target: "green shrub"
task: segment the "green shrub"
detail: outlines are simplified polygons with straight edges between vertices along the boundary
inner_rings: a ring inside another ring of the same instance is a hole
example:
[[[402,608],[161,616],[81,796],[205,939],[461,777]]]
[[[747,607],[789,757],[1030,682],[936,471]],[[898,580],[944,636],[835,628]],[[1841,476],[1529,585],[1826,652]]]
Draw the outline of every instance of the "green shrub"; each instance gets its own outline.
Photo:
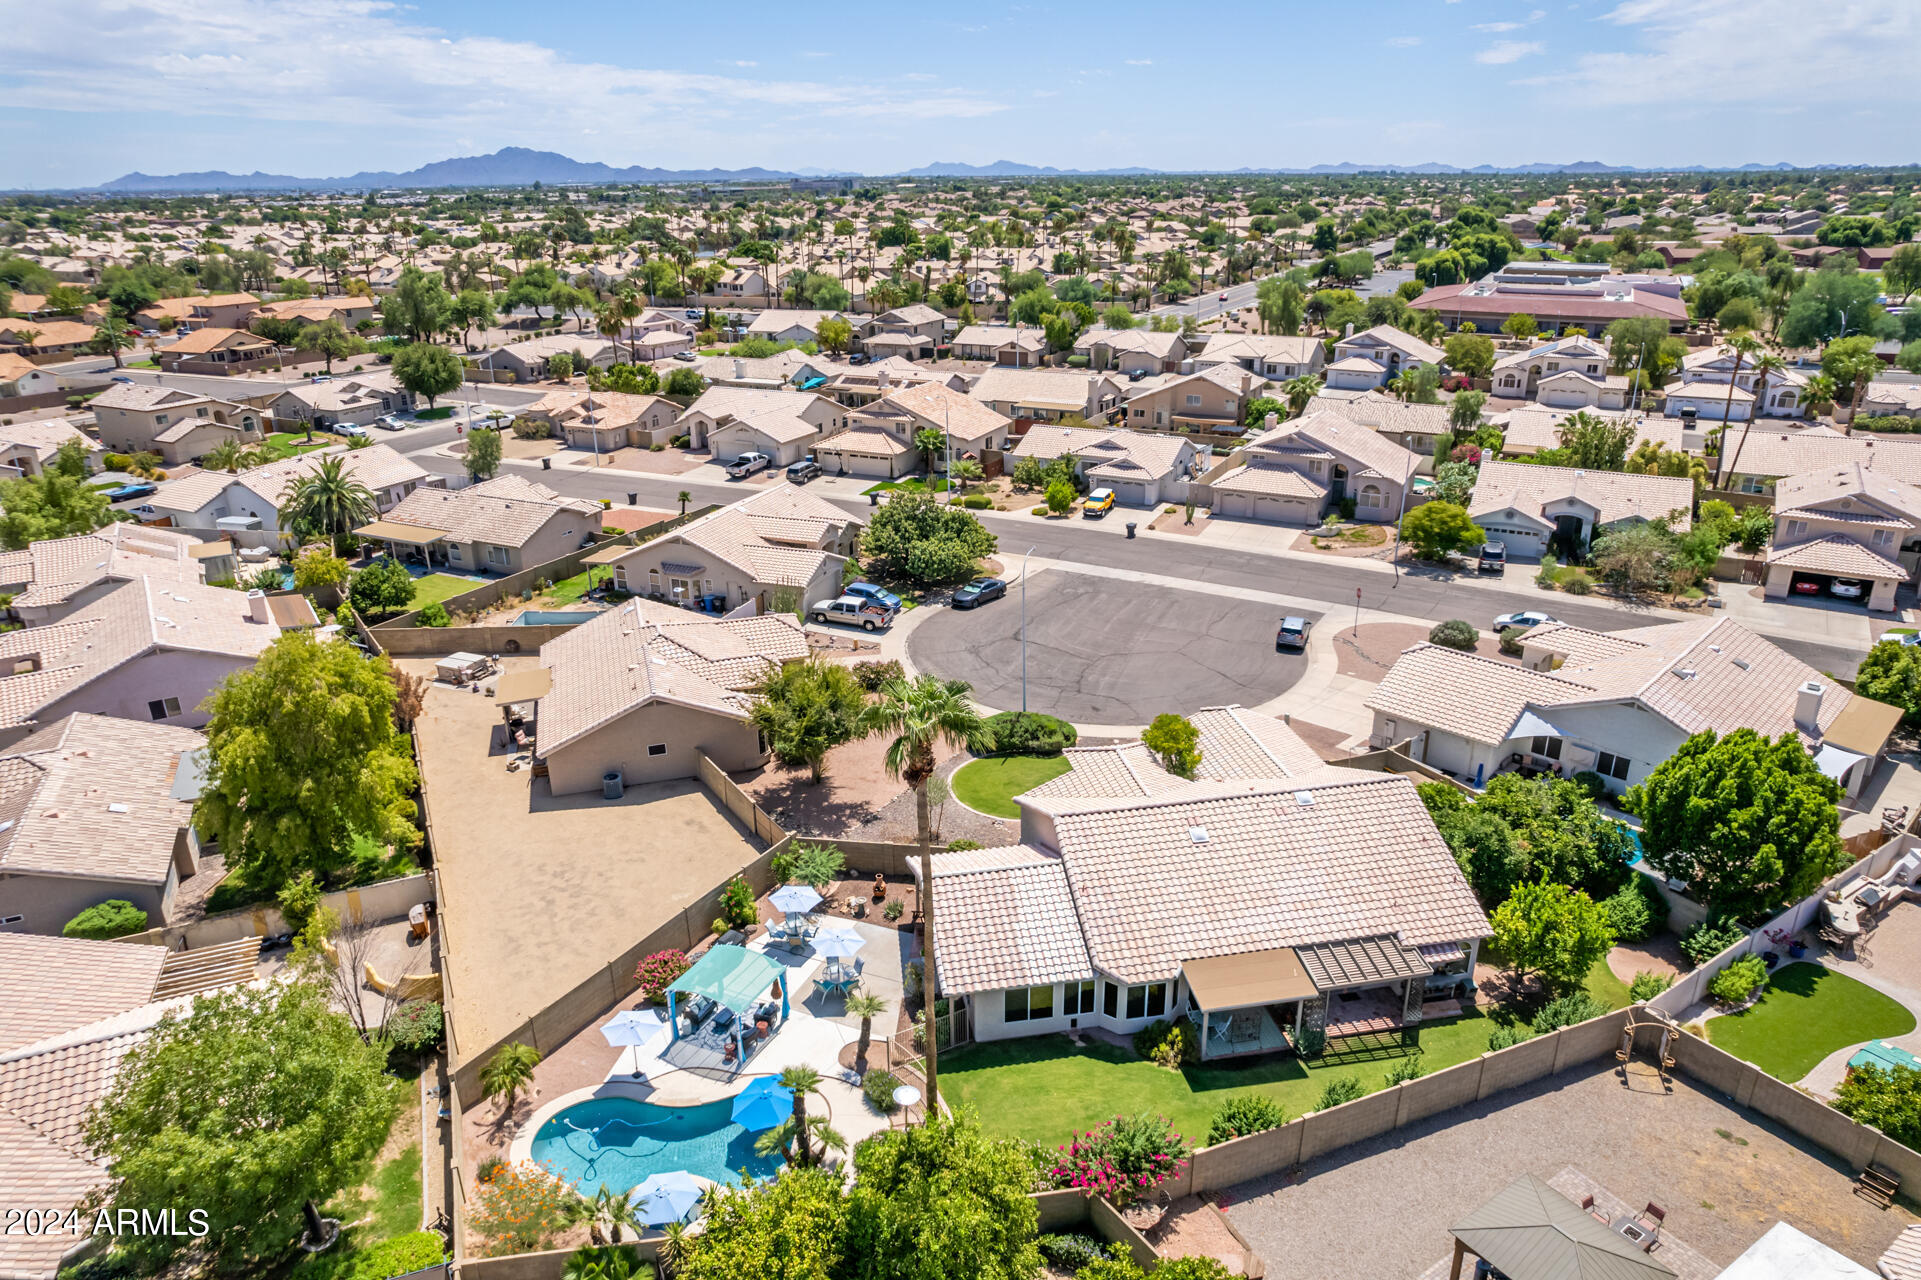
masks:
[[[1200,1050],[1198,1028],[1190,1021],[1184,1018],[1170,1021],[1166,1020],[1157,1021],[1135,1033],[1133,1043],[1137,1053],[1161,1066],[1172,1069],[1199,1062]]]
[[[964,507],[971,509],[990,509],[994,506],[991,495],[983,493],[966,494],[960,498],[960,504]]]
[[[1751,996],[1766,980],[1766,964],[1758,955],[1747,955],[1729,964],[1713,977],[1708,984],[1709,995],[1726,1004],[1737,1004]]]
[[[1647,937],[1653,929],[1653,917],[1641,887],[1632,881],[1647,878],[1636,874],[1631,881],[1601,903],[1613,927],[1618,941],[1638,941]]]
[[[434,1231],[417,1231],[390,1238],[356,1253],[342,1280],[385,1280],[438,1265],[448,1260],[441,1236]]]
[[[1390,1087],[1419,1078],[1425,1071],[1423,1052],[1418,1050],[1412,1054],[1402,1058],[1392,1064],[1384,1076],[1384,1085]]]
[[[1342,1076],[1330,1080],[1323,1088],[1316,1107],[1317,1111],[1325,1111],[1362,1097],[1367,1091],[1358,1078],[1350,1076]]]
[[[497,1155],[490,1155],[483,1158],[477,1166],[475,1176],[477,1184],[486,1184],[507,1165],[504,1158]]]
[[[1036,1239],[1035,1244],[1043,1258],[1058,1269],[1074,1273],[1107,1260],[1106,1248],[1100,1242],[1083,1233],[1042,1235]]]
[[[744,929],[758,922],[753,889],[743,877],[737,875],[725,885],[720,901],[721,916],[718,918],[733,929]]]
[[[440,1003],[429,1000],[412,1000],[401,1004],[388,1019],[385,1028],[390,1041],[395,1047],[408,1052],[423,1051],[438,1043],[444,1028],[444,1013]]]
[[[869,660],[853,664],[852,674],[865,692],[876,692],[889,682],[905,679],[904,668],[899,660]]]
[[[84,910],[64,925],[62,932],[65,937],[99,940],[108,940],[142,932],[147,928],[148,914],[124,900],[107,900]]]
[[[1524,1024],[1518,1022],[1497,1026],[1488,1036],[1488,1051],[1499,1051],[1521,1043],[1530,1037],[1532,1031]]]
[[[1590,798],[1598,802],[1607,794],[1607,787],[1605,778],[1597,772],[1590,770],[1581,770],[1572,775],[1572,781],[1586,790]]]
[[[810,885],[818,889],[839,878],[845,866],[845,857],[838,847],[831,844],[795,841],[773,859],[771,869],[775,882],[783,884],[794,883]]]
[[[881,1113],[891,1113],[899,1107],[892,1094],[902,1083],[899,1077],[883,1069],[876,1068],[868,1070],[862,1079],[861,1088],[868,1101]]]
[[[903,994],[910,1000],[918,1000],[924,993],[924,962],[918,958],[907,962],[903,967]]]
[[[1578,574],[1564,579],[1562,589],[1569,594],[1577,596],[1584,596],[1591,593],[1592,585],[1589,579],[1583,574]]]
[[[1547,1003],[1536,1016],[1533,1023],[1535,1033],[1542,1034],[1589,1020],[1609,1012],[1609,1008],[1584,991],[1576,991]]]
[[[947,846],[947,852],[954,852],[983,849],[985,847],[979,842],[963,838],[949,842]]]
[[[420,609],[416,616],[416,625],[424,627],[441,628],[449,626],[452,621],[442,602],[433,602]]]
[[[1520,638],[1525,634],[1525,630],[1518,627],[1509,627],[1500,631],[1498,638],[1500,651],[1504,654],[1511,656],[1520,656],[1525,650]]]
[[[1472,623],[1458,619],[1450,619],[1432,627],[1428,638],[1430,643],[1463,651],[1473,651],[1478,641],[1479,633]]]
[[[290,932],[297,934],[303,933],[315,912],[321,906],[323,891],[311,869],[286,882],[275,899]]]
[[[1078,731],[1068,722],[1043,713],[1009,711],[989,716],[984,723],[991,735],[992,751],[976,754],[1053,756],[1075,745],[1078,739]]]
[[[1534,579],[1537,585],[1543,587],[1552,587],[1556,581],[1557,562],[1554,556],[1544,556]]]
[[[1050,508],[1045,505],[1038,505],[1030,509],[1030,515],[1046,517],[1050,512]]]
[[[1644,971],[1637,972],[1629,987],[1629,995],[1631,1000],[1638,1003],[1650,1000],[1672,986],[1673,978],[1667,975]]]
[[[1682,951],[1695,966],[1701,965],[1744,938],[1747,933],[1737,922],[1722,918],[1711,917],[1682,935],[1679,945]]]
[[[1211,1120],[1207,1141],[1209,1146],[1255,1133],[1277,1128],[1286,1123],[1286,1112],[1280,1103],[1264,1095],[1253,1093],[1232,1094],[1216,1110]]]

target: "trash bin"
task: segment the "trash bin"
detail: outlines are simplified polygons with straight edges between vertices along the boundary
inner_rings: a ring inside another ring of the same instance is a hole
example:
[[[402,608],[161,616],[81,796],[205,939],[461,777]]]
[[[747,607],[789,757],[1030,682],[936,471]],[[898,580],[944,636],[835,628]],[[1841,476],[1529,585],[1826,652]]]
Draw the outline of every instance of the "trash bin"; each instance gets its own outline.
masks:
[[[611,800],[619,799],[623,796],[624,780],[622,772],[617,770],[611,770],[604,773],[603,778],[603,798]]]
[[[880,496],[879,491],[869,492],[870,506],[878,506]]]
[[[1126,525],[1126,534],[1127,538],[1132,539],[1136,537],[1136,522],[1128,522]]]
[[[551,456],[542,457],[542,470],[551,470],[552,462]]]
[[[627,497],[629,506],[638,506],[638,491],[629,491]]]

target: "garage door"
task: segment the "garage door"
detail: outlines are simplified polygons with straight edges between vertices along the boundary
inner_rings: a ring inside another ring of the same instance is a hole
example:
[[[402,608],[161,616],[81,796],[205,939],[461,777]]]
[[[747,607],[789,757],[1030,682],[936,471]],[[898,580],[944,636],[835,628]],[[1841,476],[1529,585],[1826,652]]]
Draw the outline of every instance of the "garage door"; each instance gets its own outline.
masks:
[[[1547,547],[1547,535],[1534,531],[1483,523],[1483,530],[1491,540],[1498,542],[1506,548],[1510,555],[1536,557],[1544,554]]]
[[[1256,495],[1253,515],[1255,519],[1269,522],[1304,525],[1310,522],[1311,517],[1307,505],[1302,500]]]
[[[822,458],[822,466],[831,474],[838,472],[837,463],[844,463],[845,474],[858,477],[885,479],[891,478],[890,459],[865,455],[845,454]]]
[[[1144,484],[1118,484],[1113,487],[1118,503],[1133,505],[1144,505],[1148,502]]]

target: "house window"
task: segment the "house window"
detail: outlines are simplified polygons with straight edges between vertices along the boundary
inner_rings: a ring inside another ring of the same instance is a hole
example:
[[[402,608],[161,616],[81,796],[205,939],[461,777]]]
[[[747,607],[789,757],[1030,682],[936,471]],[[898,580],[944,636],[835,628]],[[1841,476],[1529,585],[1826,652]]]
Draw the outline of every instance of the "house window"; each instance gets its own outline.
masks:
[[[1202,403],[1202,396],[1195,394],[1190,394],[1185,396],[1185,403],[1188,408],[1198,408]]]
[[[178,699],[169,697],[150,701],[148,705],[150,719],[156,721],[178,716],[181,712],[181,707]]]
[[[1106,1017],[1113,1018],[1117,1016],[1118,1000],[1118,986],[1111,982],[1103,982],[1103,1010]]]
[[[1739,487],[1741,492],[1751,494],[1761,494],[1766,492],[1765,484],[1760,478],[1753,476],[1742,476]]]
[[[451,563],[457,564],[462,562],[463,554],[461,546],[457,544],[452,544],[449,549],[449,559]]]
[[[1362,508],[1379,508],[1384,505],[1384,498],[1380,488],[1371,484],[1363,487],[1358,500],[1358,506]]]
[[[487,549],[487,562],[491,565],[506,565],[510,559],[510,553],[506,548],[490,546]]]
[[[1559,737],[1536,736],[1531,739],[1531,754],[1557,760],[1561,758],[1562,750],[1562,741]]]
[[[1004,992],[1004,1021],[1009,1023],[1053,1018],[1053,999],[1054,989],[1051,984],[1009,989]]]
[[[1873,544],[1878,547],[1884,547],[1890,544],[1894,538],[1891,531],[1883,529],[1875,531],[1873,535]]]
[[[666,744],[650,744],[647,749],[648,755],[652,757],[664,756],[668,749]]]
[[[1596,771],[1607,777],[1624,781],[1628,776],[1630,762],[1628,758],[1601,751],[1596,764]]]
[[[1127,1019],[1164,1016],[1166,1007],[1167,984],[1162,983],[1129,986],[1127,991],[1126,1014]]]
[[[1132,416],[1137,419],[1143,418],[1147,415],[1145,409],[1135,408],[1133,412]]]
[[[1787,537],[1794,538],[1805,535],[1807,528],[1806,520],[1792,519],[1787,522]]]
[[[1063,985],[1063,1013],[1070,1016],[1091,1015],[1094,1011],[1095,984],[1092,979],[1080,982],[1068,982]]]

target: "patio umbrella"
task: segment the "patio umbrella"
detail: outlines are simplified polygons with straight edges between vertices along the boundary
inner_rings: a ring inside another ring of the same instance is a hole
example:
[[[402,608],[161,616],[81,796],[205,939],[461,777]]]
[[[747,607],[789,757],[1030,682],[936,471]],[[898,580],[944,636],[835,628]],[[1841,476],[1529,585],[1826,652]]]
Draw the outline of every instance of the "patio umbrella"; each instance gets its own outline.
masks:
[[[686,1171],[672,1171],[649,1176],[629,1193],[629,1201],[639,1219],[649,1225],[660,1225],[681,1221],[700,1200],[703,1193],[702,1184]]]
[[[815,953],[829,959],[844,959],[852,957],[865,945],[866,939],[858,932],[843,925],[838,925],[822,930],[809,944]]]
[[[769,900],[775,908],[790,916],[807,912],[822,901],[821,895],[809,885],[783,885],[772,893]]]
[[[756,1132],[774,1128],[791,1116],[793,1107],[792,1091],[780,1084],[777,1077],[763,1076],[755,1079],[733,1099],[731,1118],[749,1131]]]
[[[636,1010],[623,1010],[600,1028],[603,1036],[610,1045],[635,1048],[635,1075],[639,1075],[639,1047],[650,1044],[666,1028],[665,1020],[659,1012],[651,1008]]]

